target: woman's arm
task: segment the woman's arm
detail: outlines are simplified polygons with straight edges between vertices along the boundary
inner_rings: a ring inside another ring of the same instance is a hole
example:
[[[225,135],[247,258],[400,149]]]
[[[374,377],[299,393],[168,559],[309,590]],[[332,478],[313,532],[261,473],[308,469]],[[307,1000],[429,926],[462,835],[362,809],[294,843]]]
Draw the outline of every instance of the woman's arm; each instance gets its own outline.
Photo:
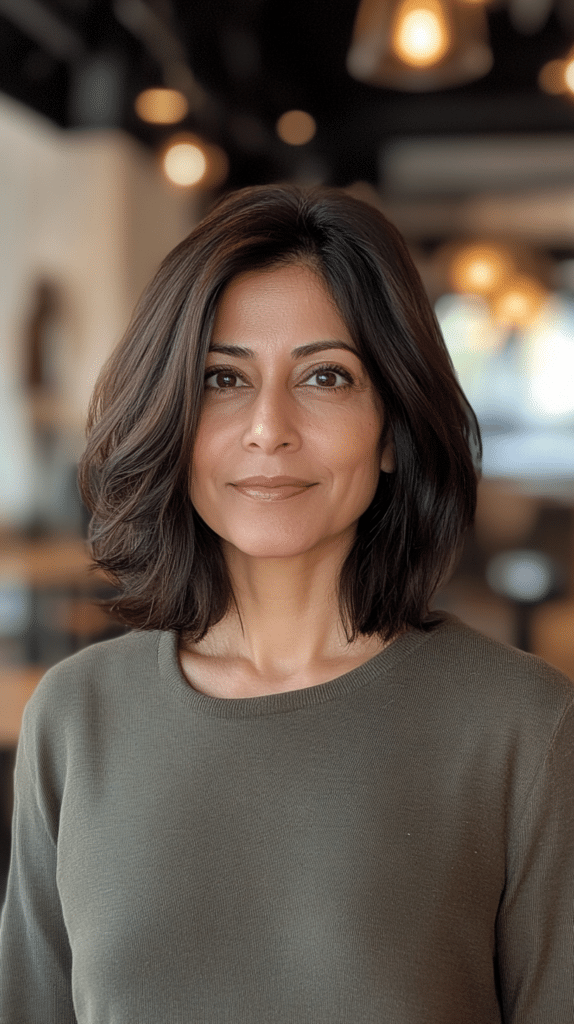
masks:
[[[26,727],[24,723],[17,752],[11,861],[5,902],[0,925],[0,1024],[76,1024],[71,991],[71,954],[61,908],[56,879],[57,849],[57,808],[50,805],[49,793],[40,785],[35,759],[28,754]]]
[[[498,964],[505,1024],[563,1024],[574,1019],[574,695],[573,701],[561,719],[527,797],[516,831],[510,840],[507,882],[498,917],[497,930]]]

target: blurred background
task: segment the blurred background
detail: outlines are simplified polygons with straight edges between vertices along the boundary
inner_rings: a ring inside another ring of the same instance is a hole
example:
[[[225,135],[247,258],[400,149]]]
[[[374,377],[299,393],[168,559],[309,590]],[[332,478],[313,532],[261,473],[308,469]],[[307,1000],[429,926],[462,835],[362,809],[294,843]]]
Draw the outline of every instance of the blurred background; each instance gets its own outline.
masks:
[[[76,473],[89,397],[102,363],[122,335],[135,302],[161,260],[226,190],[275,180],[341,186],[382,210],[404,233],[437,314],[459,378],[481,422],[485,452],[477,520],[454,576],[434,601],[489,635],[540,655],[574,677],[574,0],[226,0],[0,0],[0,739],[0,892],[8,855],[13,761],[23,706],[47,667],[85,645],[123,631],[96,603],[112,592],[107,581],[90,570],[85,543],[87,517],[77,493]]]

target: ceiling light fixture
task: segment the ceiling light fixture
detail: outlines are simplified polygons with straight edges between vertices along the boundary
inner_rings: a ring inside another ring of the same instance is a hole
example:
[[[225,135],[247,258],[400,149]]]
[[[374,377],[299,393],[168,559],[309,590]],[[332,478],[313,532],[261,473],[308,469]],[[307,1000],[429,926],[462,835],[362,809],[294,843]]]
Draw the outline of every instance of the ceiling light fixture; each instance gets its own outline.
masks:
[[[421,91],[445,88],[482,77],[492,68],[493,58],[488,42],[487,24],[483,4],[467,0],[361,0],[356,16],[350,48],[347,57],[347,70],[352,77],[370,84],[407,91]]]
[[[391,48],[397,58],[410,67],[425,68],[438,64],[447,54],[452,44],[451,27],[439,0],[403,0],[396,10],[391,29]]]

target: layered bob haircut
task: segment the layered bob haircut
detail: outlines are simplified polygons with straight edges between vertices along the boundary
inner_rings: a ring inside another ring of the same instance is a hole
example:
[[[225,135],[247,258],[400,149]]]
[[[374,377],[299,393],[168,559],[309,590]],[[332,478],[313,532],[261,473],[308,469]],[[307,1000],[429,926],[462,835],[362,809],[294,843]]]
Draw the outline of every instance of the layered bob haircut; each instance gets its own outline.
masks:
[[[89,409],[87,446],[80,463],[80,490],[92,517],[89,536],[94,560],[119,589],[111,610],[134,628],[174,630],[195,644],[237,604],[219,538],[196,513],[189,496],[190,469],[203,398],[205,365],[217,304],[226,285],[240,273],[296,263],[309,265],[320,275],[356,345],[367,372],[385,407],[385,425],[394,443],[396,465],[393,474],[382,473],[374,499],[359,520],[356,536],[338,577],[339,613],[349,644],[362,635],[388,639],[407,626],[429,629],[438,620],[428,611],[431,597],[453,568],[464,533],[474,516],[481,445],[478,423],[459,386],[435,316],[401,234],[377,209],[337,189],[271,185],[246,188],[226,195],[164,261],[140,299],[126,333],[100,374]]]

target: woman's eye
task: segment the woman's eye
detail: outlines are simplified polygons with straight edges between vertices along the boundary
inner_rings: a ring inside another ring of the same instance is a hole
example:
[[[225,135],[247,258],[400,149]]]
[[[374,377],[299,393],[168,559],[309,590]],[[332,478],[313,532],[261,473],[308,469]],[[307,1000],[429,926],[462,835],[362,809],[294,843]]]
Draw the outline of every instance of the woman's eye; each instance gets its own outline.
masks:
[[[207,385],[208,380],[213,377],[224,378],[235,378],[240,380],[239,375],[234,371],[227,369],[214,369],[205,374],[204,383]],[[233,386],[225,385],[223,387],[219,386],[211,386],[209,390],[230,390],[234,389]]]
[[[340,388],[349,386],[353,383],[353,379],[348,372],[339,367],[333,366],[325,366],[313,371],[309,378],[307,378],[307,383],[314,377],[319,377],[331,379],[334,376],[342,377],[345,382],[344,384],[339,384],[333,387],[327,387],[323,385],[318,385],[324,390],[339,390]]]
[[[316,385],[310,385],[320,390],[336,391],[354,386],[354,380],[350,373],[339,366],[333,365],[326,365],[315,369],[309,374],[302,383],[307,385],[314,377],[322,379]],[[238,372],[230,368],[222,367],[210,369],[205,375],[204,382],[208,390],[218,392],[236,390],[240,388],[235,384],[223,383],[227,380],[244,381]],[[344,383],[334,384],[333,377],[341,377]],[[212,385],[207,384],[212,378],[216,378],[217,383]]]

